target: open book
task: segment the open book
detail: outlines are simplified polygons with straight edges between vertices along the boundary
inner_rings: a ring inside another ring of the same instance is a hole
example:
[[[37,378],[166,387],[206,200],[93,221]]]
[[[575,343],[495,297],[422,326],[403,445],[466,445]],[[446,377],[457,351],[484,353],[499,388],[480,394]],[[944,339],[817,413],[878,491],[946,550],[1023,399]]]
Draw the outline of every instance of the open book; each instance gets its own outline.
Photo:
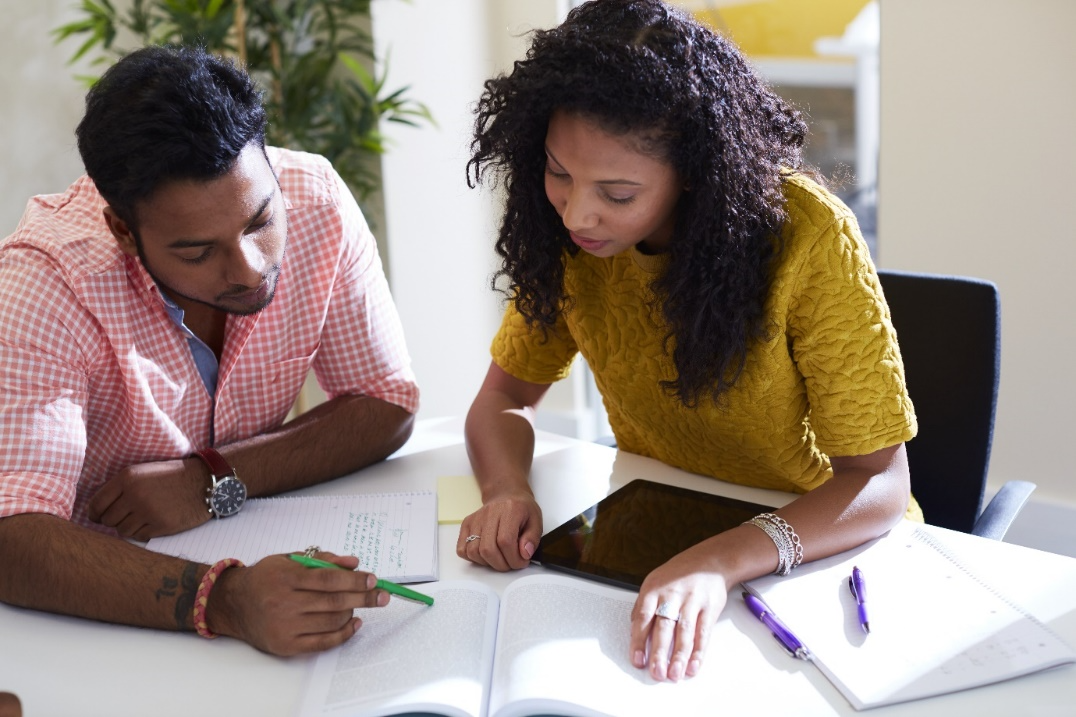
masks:
[[[375,573],[380,578],[401,583],[432,581],[438,578],[437,511],[436,494],[431,491],[258,498],[248,500],[240,513],[228,518],[210,521],[183,533],[151,539],[146,546],[149,550],[211,564],[223,558],[234,557],[250,565],[269,555],[304,551],[311,544],[340,555],[353,555],[359,557],[361,570]]]
[[[552,713],[591,717],[626,717],[632,715],[713,714],[713,706],[720,703],[721,680],[707,678],[705,667],[698,677],[677,683],[658,683],[629,662],[630,611],[637,595],[630,591],[558,575],[538,574],[515,579],[504,591],[500,601],[492,588],[473,581],[444,581],[421,588],[437,599],[434,608],[394,598],[386,608],[357,611],[364,624],[355,636],[339,648],[320,654],[312,664],[300,710],[301,716],[334,715],[341,717],[375,717],[420,712],[457,717],[508,717]]]
[[[813,655],[813,661],[857,710],[949,693],[1006,680],[1076,660],[1076,653],[1040,621],[972,573],[954,552],[935,536],[909,523],[900,523],[887,538],[832,557],[801,566],[788,578],[769,576],[748,583],[745,588],[761,598]],[[870,634],[865,634],[859,625],[856,602],[847,584],[853,567],[860,567],[865,577]],[[758,623],[759,635],[765,635],[767,629]]]

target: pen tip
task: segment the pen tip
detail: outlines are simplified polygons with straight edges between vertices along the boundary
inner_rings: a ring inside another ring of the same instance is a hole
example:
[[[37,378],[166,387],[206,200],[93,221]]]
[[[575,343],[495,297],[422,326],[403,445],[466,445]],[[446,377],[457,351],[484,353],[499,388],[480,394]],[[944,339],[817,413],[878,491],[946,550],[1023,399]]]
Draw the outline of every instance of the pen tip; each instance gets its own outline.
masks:
[[[869,623],[864,623],[863,622],[862,627],[865,633],[869,634],[871,632]]]

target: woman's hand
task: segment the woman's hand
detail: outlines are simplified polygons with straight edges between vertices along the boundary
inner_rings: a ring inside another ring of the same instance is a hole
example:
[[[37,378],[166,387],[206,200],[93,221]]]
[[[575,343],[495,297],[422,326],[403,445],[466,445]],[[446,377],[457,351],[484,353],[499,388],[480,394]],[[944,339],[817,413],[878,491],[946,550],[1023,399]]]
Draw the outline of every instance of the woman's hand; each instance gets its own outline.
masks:
[[[486,378],[468,413],[465,426],[467,450],[482,495],[483,507],[462,521],[456,549],[458,557],[502,571],[526,567],[535,551],[542,533],[542,515],[528,482],[534,447],[533,417],[536,408],[550,384],[533,384],[514,377],[491,361]]]
[[[498,495],[487,501],[483,507],[463,520],[456,548],[457,555],[469,561],[501,571],[526,567],[535,551],[542,533],[542,517],[541,510],[530,491],[525,489]]]
[[[695,676],[701,667],[713,628],[726,602],[729,587],[724,576],[716,564],[713,540],[707,540],[680,553],[650,573],[644,581],[632,612],[630,659],[637,668],[647,668],[653,679],[674,681]],[[670,616],[661,618],[659,611]]]

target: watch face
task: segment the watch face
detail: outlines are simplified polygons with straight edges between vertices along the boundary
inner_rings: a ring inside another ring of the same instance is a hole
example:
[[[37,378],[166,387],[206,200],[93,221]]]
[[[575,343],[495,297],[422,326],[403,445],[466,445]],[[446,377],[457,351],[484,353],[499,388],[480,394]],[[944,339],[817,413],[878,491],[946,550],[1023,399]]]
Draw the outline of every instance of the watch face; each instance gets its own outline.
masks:
[[[210,504],[214,512],[221,517],[227,517],[239,512],[246,498],[247,492],[245,485],[234,476],[228,476],[218,482],[212,491],[210,498]]]

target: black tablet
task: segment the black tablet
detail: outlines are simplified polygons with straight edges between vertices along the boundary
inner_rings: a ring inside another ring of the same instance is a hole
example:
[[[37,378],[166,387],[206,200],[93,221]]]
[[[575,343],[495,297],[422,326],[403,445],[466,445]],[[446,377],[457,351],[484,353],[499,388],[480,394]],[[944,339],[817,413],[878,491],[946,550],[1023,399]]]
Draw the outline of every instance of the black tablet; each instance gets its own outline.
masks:
[[[620,488],[587,510],[546,534],[541,540],[533,561],[550,568],[637,591],[645,577],[654,569],[678,553],[720,532],[738,525],[761,513],[773,511],[772,507],[645,480],[637,479]]]

